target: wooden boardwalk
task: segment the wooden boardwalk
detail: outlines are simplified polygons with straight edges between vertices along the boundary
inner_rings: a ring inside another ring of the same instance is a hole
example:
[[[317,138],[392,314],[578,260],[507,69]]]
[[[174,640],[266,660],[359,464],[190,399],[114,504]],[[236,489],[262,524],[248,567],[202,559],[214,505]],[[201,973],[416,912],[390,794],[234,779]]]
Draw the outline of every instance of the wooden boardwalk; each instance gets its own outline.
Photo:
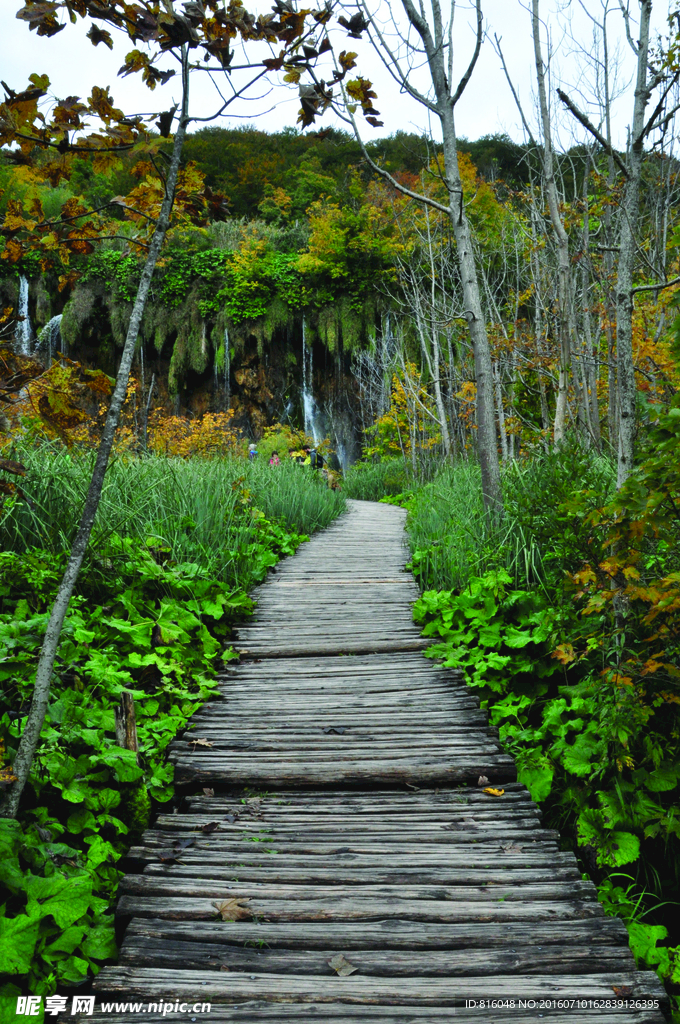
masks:
[[[222,676],[221,698],[204,706],[172,751],[177,780],[188,787],[181,813],[160,816],[131,855],[140,870],[123,878],[118,913],[128,922],[118,965],[104,969],[94,983],[99,1000],[211,1002],[210,1023],[323,1021],[327,1024],[441,1024],[455,1016],[512,1024],[529,1020],[661,1024],[663,1015],[644,1001],[665,1000],[655,973],[636,971],[621,921],[604,917],[592,884],[582,880],[573,854],[561,851],[558,834],[543,828],[540,816],[474,695],[455,675],[423,658],[410,607],[417,594],[411,575],[404,572],[403,511],[390,506],[350,501],[350,512],[284,562],[259,590],[256,618],[239,632],[242,661]],[[187,1020],[187,1013],[95,1013],[89,1022]],[[492,1000],[500,1005],[466,1007],[466,1000]],[[504,794],[485,794],[480,775]]]

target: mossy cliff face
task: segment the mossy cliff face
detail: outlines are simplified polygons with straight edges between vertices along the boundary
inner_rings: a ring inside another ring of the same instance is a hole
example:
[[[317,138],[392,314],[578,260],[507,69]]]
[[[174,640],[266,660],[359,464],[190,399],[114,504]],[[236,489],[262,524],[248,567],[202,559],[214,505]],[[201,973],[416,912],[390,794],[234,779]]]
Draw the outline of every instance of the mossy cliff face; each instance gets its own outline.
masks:
[[[202,253],[177,267],[178,260],[159,268],[143,319],[133,372],[148,384],[153,372],[157,385],[153,406],[171,413],[193,415],[233,409],[235,426],[247,436],[259,437],[266,426],[276,422],[286,422],[337,442],[351,461],[358,453],[358,393],[351,366],[353,352],[371,343],[377,314],[372,301],[359,302],[346,295],[316,294],[291,271],[292,259],[274,269],[268,280],[263,273],[240,279],[231,270],[223,251]],[[107,259],[89,267],[67,297],[58,293],[55,282],[44,276],[31,279],[29,289],[29,313],[36,332],[60,312],[61,351],[87,366],[115,375],[129,325],[138,269],[135,261],[118,253],[103,253]],[[15,304],[17,281],[9,277],[0,283],[8,302]]]

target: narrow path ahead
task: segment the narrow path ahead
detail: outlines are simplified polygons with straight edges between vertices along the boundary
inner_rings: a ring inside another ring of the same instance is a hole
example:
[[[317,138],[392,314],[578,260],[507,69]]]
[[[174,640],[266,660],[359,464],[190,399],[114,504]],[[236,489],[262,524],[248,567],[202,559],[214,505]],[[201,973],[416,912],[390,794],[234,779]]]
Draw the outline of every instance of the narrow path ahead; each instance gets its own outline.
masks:
[[[560,851],[558,833],[543,829],[538,809],[515,779],[514,763],[501,750],[475,695],[454,674],[426,661],[410,607],[418,592],[404,568],[403,511],[390,506],[350,501],[350,513],[303,547],[259,588],[257,616],[239,632],[242,662],[223,675],[220,699],[204,706],[172,753],[177,779],[191,788],[182,814],[160,816],[132,854],[141,870],[124,878],[118,913],[129,919],[118,966],[103,969],[95,984],[99,1000],[212,1004],[210,1024],[321,1021],[327,1024],[441,1024],[454,1016],[496,1022],[550,1021],[661,1024],[663,1017],[649,1002],[665,998],[656,974],[636,971],[621,921],[604,917],[592,884],[581,880],[573,854]],[[90,1021],[182,1019],[187,1013],[97,1013]],[[488,795],[477,783],[482,775],[503,795]]]

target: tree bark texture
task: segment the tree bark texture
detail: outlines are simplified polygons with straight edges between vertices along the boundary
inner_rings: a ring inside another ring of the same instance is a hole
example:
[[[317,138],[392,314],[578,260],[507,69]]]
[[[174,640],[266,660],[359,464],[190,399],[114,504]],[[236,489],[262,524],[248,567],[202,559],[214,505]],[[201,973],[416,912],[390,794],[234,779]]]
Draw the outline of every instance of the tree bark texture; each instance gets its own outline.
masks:
[[[571,353],[570,298],[571,281],[569,249],[569,240],[560,214],[558,193],[555,178],[550,112],[545,81],[545,68],[541,54],[539,0],[532,0],[532,28],[536,71],[543,140],[543,158],[544,180],[551,222],[556,239],[558,254],[558,314],[559,360],[558,389],[554,422],[554,441],[557,445],[564,437],[567,417],[569,370]]]
[[[101,496],[105,474],[126,393],[138,335],[155,267],[169,226],[187,121],[188,75],[184,61],[182,110],[173,144],[173,149],[167,177],[165,193],[136,296],[120,364],[78,530],[72,546],[67,566],[51,611],[40,654],[31,704],[13,767],[17,780],[8,791],[0,808],[0,814],[11,818],[16,817],[22,792],[28,779],[47,709],[52,677],[63,624],[88,544]]]
[[[119,704],[115,709],[116,744],[120,747],[132,751],[138,755],[138,741],[136,725],[136,719],[133,696],[130,691],[122,691]]]
[[[616,315],[618,438],[617,487],[622,487],[633,469],[636,403],[635,375],[633,357],[633,280],[640,201],[640,187],[644,141],[645,113],[650,93],[648,82],[649,39],[652,0],[640,0],[640,29],[638,47],[638,59],[633,116],[627,165],[628,173],[624,188],[620,210],[619,255],[616,286]]]
[[[451,94],[451,88],[447,75],[445,52],[445,32],[439,0],[432,0],[433,35],[424,17],[416,9],[411,0],[402,0],[408,19],[421,38],[425,51],[436,98],[436,110],[442,129],[445,179],[449,195],[449,212],[456,244],[458,262],[469,334],[474,358],[476,385],[477,444],[481,470],[485,511],[494,516],[502,513],[502,496],[495,419],[492,362],[481,298],[471,231],[464,207],[462,183],[458,165],[457,139],[454,118],[454,102],[465,87],[466,80],[461,80],[455,98]],[[481,12],[478,8],[478,26],[481,25]]]

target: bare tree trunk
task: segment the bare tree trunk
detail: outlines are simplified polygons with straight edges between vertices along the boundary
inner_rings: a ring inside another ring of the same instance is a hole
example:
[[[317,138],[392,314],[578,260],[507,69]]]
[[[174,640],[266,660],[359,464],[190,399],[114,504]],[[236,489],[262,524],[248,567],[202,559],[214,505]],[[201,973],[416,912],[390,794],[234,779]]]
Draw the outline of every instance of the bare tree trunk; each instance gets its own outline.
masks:
[[[512,417],[515,418],[515,390],[517,370],[517,354],[514,346],[511,351],[510,366],[510,385],[508,391],[509,410]],[[514,460],[518,455],[516,448],[516,444],[519,440],[516,436],[513,429],[508,438],[509,454],[510,460]]]
[[[612,325],[615,316],[611,289],[613,277],[614,257],[613,247],[614,243],[614,234],[612,228],[612,206],[607,202],[604,213],[605,241],[606,248],[604,262],[606,272],[605,293],[605,333],[607,340],[608,404],[608,438],[612,450],[618,437],[618,391],[616,345]],[[606,13],[602,23],[603,57],[604,113],[608,151],[608,169],[607,182],[611,190],[615,180],[615,168],[612,150],[611,102],[609,80],[609,52]]]
[[[570,305],[570,291],[571,283],[569,249],[569,239],[560,215],[559,200],[555,178],[550,113],[545,82],[545,67],[542,58],[540,36],[539,0],[532,0],[532,26],[534,51],[543,139],[543,159],[544,179],[551,222],[556,237],[558,253],[558,307],[559,361],[558,390],[554,423],[554,441],[557,445],[564,437],[566,426],[570,358],[571,354]]]
[[[582,298],[584,341],[584,372],[586,392],[586,400],[589,404],[589,427],[594,446],[600,452],[601,446],[600,416],[597,391],[598,377],[598,365],[596,348],[593,341],[590,304],[590,270],[583,259],[581,268],[582,282]]]
[[[633,357],[633,279],[640,200],[640,186],[645,129],[645,112],[650,94],[648,81],[649,41],[652,0],[640,0],[641,11],[638,50],[638,60],[633,117],[627,166],[628,173],[621,204],[620,247],[616,288],[616,303],[619,437],[618,450],[617,487],[622,487],[633,469],[636,403],[636,390]]]
[[[381,25],[363,0],[359,0],[359,5],[368,23],[372,26],[374,44],[396,79],[402,84],[406,91],[438,118],[442,129],[444,166],[442,176],[449,195],[448,210],[456,243],[458,264],[469,334],[474,356],[476,384],[477,446],[480,461],[485,511],[492,516],[502,515],[502,492],[495,426],[493,380],[490,351],[481,301],[470,227],[465,213],[462,186],[458,164],[457,139],[454,118],[454,108],[467,86],[477,61],[484,35],[481,0],[475,0],[477,30],[473,58],[456,87],[453,83],[453,49],[445,42],[454,27],[445,25],[439,0],[431,0],[431,27],[427,20],[424,3],[417,5],[411,0],[401,0],[410,24],[422,43],[421,53],[426,61],[434,93],[434,100],[419,92],[414,78],[402,67],[383,34]],[[372,159],[361,139],[354,117],[347,105],[348,115],[362,148],[363,157],[375,171],[388,179],[394,187],[412,198],[441,210],[445,207],[427,196],[409,190]],[[407,47],[411,57],[412,49],[410,40]]]
[[[500,514],[502,507],[502,496],[494,411],[494,393],[491,354],[482,307],[470,227],[464,211],[462,185],[458,165],[457,143],[453,114],[449,100],[440,112],[444,143],[445,172],[451,201],[450,212],[455,239],[466,314],[474,359],[477,395],[476,406],[478,454],[480,462],[485,509],[494,516]]]
[[[155,383],[155,372],[152,372],[152,374],[146,401],[143,410],[142,437],[142,446],[145,453],[148,449],[148,420],[153,394]]]
[[[509,457],[508,446],[508,441],[505,424],[505,418],[503,406],[502,384],[499,364],[497,360],[493,367],[496,401],[498,423],[501,446],[502,462],[507,463]]]
[[[28,779],[48,705],[51,682],[63,624],[88,544],[101,496],[105,474],[126,393],[139,330],[155,267],[169,226],[187,121],[188,97],[187,55],[183,55],[183,89],[182,110],[174,140],[163,200],[136,296],[116,381],[82,515],[66,568],[50,616],[40,654],[31,705],[13,766],[17,780],[8,791],[0,809],[2,816],[16,818],[22,792]]]

